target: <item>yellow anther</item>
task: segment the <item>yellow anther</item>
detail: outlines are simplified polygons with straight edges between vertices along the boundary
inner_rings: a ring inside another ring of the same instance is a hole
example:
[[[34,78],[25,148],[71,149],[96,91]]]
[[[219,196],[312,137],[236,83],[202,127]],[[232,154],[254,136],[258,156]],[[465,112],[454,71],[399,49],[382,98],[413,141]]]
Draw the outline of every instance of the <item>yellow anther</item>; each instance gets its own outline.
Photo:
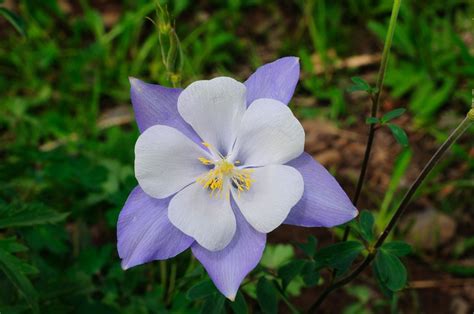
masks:
[[[201,163],[205,165],[209,165],[213,164],[213,161],[210,160],[203,157],[201,157],[197,159],[201,162]]]
[[[210,170],[205,174],[198,178],[196,181],[203,186],[203,188],[210,190],[210,196],[213,196],[216,192],[219,196],[225,190],[224,187],[232,182],[234,186],[238,191],[239,196],[241,192],[249,190],[254,180],[252,180],[250,174],[254,171],[251,169],[240,169],[235,167],[235,165],[224,158],[218,161],[213,161],[203,157],[197,158],[203,165],[214,165],[214,168]],[[208,143],[203,143],[204,146],[211,147]],[[226,197],[229,197],[227,192]]]
[[[213,155],[220,158],[221,159],[225,159],[225,157],[216,149],[209,143],[207,142],[202,142],[202,145],[206,147]]]

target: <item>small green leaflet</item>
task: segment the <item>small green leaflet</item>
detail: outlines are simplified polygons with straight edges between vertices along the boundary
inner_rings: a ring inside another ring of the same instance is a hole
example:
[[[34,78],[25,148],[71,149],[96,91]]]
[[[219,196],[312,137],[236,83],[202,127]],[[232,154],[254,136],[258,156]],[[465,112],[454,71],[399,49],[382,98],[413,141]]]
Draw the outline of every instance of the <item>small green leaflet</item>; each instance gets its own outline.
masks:
[[[409,143],[407,133],[399,126],[391,123],[387,124],[387,125],[391,131],[397,142],[403,146],[408,146]]]
[[[346,90],[349,92],[360,91],[365,91],[369,93],[372,93],[373,91],[372,87],[362,78],[360,77],[352,77],[351,80],[354,84]]]
[[[22,244],[18,243],[15,237],[8,237],[10,238],[6,238],[0,239],[0,248],[8,253],[13,253],[24,252],[28,250],[28,248]]]
[[[400,116],[404,114],[406,110],[405,108],[397,108],[383,115],[380,119],[376,117],[368,117],[366,120],[366,124],[376,124],[378,123],[385,124],[391,120]]]
[[[261,277],[257,284],[257,299],[261,309],[263,313],[268,314],[276,314],[278,311],[278,294],[276,289],[272,282],[265,278],[266,277]]]
[[[378,277],[380,284],[391,291],[398,291],[405,287],[407,280],[407,271],[405,267],[398,257],[390,252],[386,251],[381,247],[377,252],[374,264],[375,272]]]
[[[32,284],[23,271],[23,267],[18,264],[18,258],[1,249],[0,250],[0,269],[6,276],[9,280],[18,290],[25,299],[31,308],[34,313],[39,313],[38,304],[38,295]]]
[[[40,203],[34,203],[32,204],[0,204],[0,228],[6,228],[30,226],[51,223],[55,223],[64,220],[68,215],[68,213],[59,213],[47,207]]]
[[[247,314],[248,312],[248,308],[244,295],[239,291],[236,296],[236,298],[234,302],[232,302],[228,301],[228,303],[232,309],[235,314]]]
[[[196,300],[205,298],[217,292],[217,291],[214,285],[211,280],[207,279],[198,283],[189,289],[186,296],[190,300]]]
[[[407,109],[403,108],[398,108],[388,112],[382,116],[381,121],[383,123],[385,123],[395,118],[399,117],[405,113]]]
[[[298,243],[297,245],[308,257],[313,258],[314,258],[314,254],[316,253],[317,245],[317,239],[312,235],[310,235],[306,243]]]
[[[260,264],[264,266],[272,269],[276,269],[284,264],[293,258],[294,254],[294,246],[287,244],[279,244],[275,245],[267,245],[263,254]]]
[[[315,261],[311,260],[307,261],[306,261],[301,270],[301,274],[303,281],[304,282],[306,286],[311,287],[316,285],[319,281],[320,277],[319,270],[317,269],[318,265]]]
[[[207,297],[201,309],[201,314],[220,314],[224,310],[225,302],[225,298],[222,294],[218,293],[215,294],[208,297]]]
[[[376,124],[380,122],[380,120],[378,118],[374,117],[368,117],[366,120],[366,124]]]
[[[411,253],[413,251],[412,250],[411,246],[407,243],[403,241],[391,241],[393,242],[386,243],[382,245],[382,249],[387,252],[394,255],[399,257],[404,256]]]
[[[285,290],[293,279],[298,275],[299,275],[303,268],[305,264],[305,260],[293,260],[279,268],[278,272],[278,276],[282,279],[282,286],[283,290]]]
[[[359,222],[360,230],[359,230],[362,237],[368,242],[369,242],[373,241],[374,237],[373,231],[374,223],[374,218],[371,212],[367,211],[368,210],[364,210],[360,212]]]
[[[336,269],[338,275],[345,273],[357,256],[363,251],[365,247],[361,242],[355,241],[346,241],[344,242],[340,242],[323,248],[318,251],[315,256],[315,261],[321,266],[328,266],[332,268]]]

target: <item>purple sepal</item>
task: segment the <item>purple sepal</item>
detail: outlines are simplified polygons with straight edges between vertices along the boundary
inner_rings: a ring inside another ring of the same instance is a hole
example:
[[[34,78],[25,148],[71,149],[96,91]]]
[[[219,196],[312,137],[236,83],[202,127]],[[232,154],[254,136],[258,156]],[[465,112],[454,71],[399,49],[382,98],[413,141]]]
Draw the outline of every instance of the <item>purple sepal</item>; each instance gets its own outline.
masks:
[[[311,155],[304,153],[297,158],[286,164],[297,169],[302,174],[304,182],[304,192],[300,201],[293,207],[284,223],[287,224],[309,227],[331,227],[345,223],[351,220],[357,216],[358,212],[348,197],[334,177],[319,163],[313,159]]]
[[[202,264],[218,289],[221,293],[231,300],[235,298],[236,294],[241,283],[248,273],[254,269],[260,260],[266,243],[266,234],[259,233],[248,224],[233,201],[232,206],[234,210],[237,222],[237,229],[233,239],[227,247],[220,251],[212,252],[205,249],[195,242],[191,247],[194,255]]]
[[[138,127],[141,133],[151,126],[158,124],[170,126],[178,130],[197,143],[201,143],[202,141],[190,125],[185,122],[177,110],[177,101],[182,89],[164,87],[159,85],[146,83],[136,78],[129,78],[131,86],[131,99]]]
[[[299,63],[299,58],[295,57],[284,57],[272,62],[264,65],[258,68],[247,80],[244,84],[247,86],[247,105],[249,105],[255,100],[261,98],[269,98],[278,100],[286,104],[288,104],[293,95],[296,86],[299,79],[300,70]]]
[[[168,218],[167,211],[170,198],[162,199],[156,199],[148,196],[138,185],[130,194],[119,216],[117,227],[118,251],[119,255],[122,260],[122,268],[125,269],[155,260],[161,260],[170,258],[175,256],[187,249],[194,241],[192,238],[186,235],[172,225]]]

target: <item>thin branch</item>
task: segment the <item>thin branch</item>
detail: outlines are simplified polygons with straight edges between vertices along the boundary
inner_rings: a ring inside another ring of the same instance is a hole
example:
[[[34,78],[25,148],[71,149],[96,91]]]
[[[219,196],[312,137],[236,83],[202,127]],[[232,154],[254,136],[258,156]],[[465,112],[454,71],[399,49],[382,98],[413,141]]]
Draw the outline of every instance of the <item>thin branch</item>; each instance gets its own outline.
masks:
[[[392,42],[401,2],[401,0],[395,0],[393,4],[391,16],[383,50],[381,62],[378,74],[375,88],[375,92],[372,97],[371,117],[377,117],[378,110],[380,105],[380,98],[382,90]],[[356,188],[356,191],[353,198],[353,203],[357,208],[358,201],[364,184],[369,161],[372,148],[374,141],[376,128],[375,124],[370,124],[368,138],[360,173]],[[346,225],[342,241],[346,241],[350,232],[350,227]]]

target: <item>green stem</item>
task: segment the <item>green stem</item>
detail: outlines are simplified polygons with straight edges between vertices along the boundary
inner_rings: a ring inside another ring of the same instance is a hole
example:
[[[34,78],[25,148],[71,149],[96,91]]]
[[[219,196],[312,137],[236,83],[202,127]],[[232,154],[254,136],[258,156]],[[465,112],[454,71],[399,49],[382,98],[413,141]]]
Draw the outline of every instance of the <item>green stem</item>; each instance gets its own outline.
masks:
[[[300,312],[296,308],[288,299],[284,293],[280,293],[280,295],[282,298],[282,299],[288,307],[290,310],[292,314],[299,314]]]
[[[473,123],[473,119],[467,115],[464,119],[445,141],[438,149],[425,166],[410,188],[405,195],[397,210],[380,236],[374,246],[375,249],[379,248],[383,243],[391,231],[392,231],[400,217],[404,212],[408,206],[415,192],[443,155],[449,148],[469,127]],[[474,108],[469,111],[474,113]]]
[[[171,265],[171,269],[169,285],[168,290],[168,296],[166,301],[166,305],[167,305],[171,304],[173,293],[174,287],[175,289],[176,276],[177,270],[177,266],[176,262],[173,262]]]
[[[378,74],[375,88],[375,92],[372,97],[371,117],[376,117],[377,115],[380,104],[380,97],[383,86],[385,75],[394,33],[401,4],[401,0],[395,0],[393,4],[391,16],[383,50],[381,62]],[[369,161],[372,148],[375,136],[376,126],[375,124],[370,124],[368,138],[363,161],[353,200],[353,203],[356,208],[362,190],[365,179]],[[350,232],[350,227],[346,226],[342,240],[346,241]]]
[[[314,50],[317,51],[321,59],[323,71],[327,78],[328,73],[327,68],[329,61],[327,53],[326,44],[322,36],[319,36],[319,30],[316,26],[316,22],[314,18],[315,6],[316,1],[312,0],[307,2],[303,9],[305,14],[305,18],[310,36],[310,38],[313,44]],[[324,13],[324,2],[318,2],[319,6],[317,9],[319,13],[318,14]],[[322,8],[322,12],[318,10]]]
[[[167,264],[166,260],[161,260],[159,263],[160,267],[160,271],[161,283],[163,291],[163,301],[166,301],[167,283]]]
[[[425,166],[411,186],[404,196],[401,202],[392,218],[378,238],[373,248],[363,262],[357,266],[355,270],[345,277],[337,281],[325,289],[309,310],[310,313],[314,313],[332,291],[336,290],[350,282],[358,276],[373,260],[379,247],[383,244],[389,234],[396,225],[401,216],[407,208],[414,194],[427,176],[439,161],[443,155],[449,148],[474,122],[474,108],[469,111],[466,117],[450,135],[438,149]]]

